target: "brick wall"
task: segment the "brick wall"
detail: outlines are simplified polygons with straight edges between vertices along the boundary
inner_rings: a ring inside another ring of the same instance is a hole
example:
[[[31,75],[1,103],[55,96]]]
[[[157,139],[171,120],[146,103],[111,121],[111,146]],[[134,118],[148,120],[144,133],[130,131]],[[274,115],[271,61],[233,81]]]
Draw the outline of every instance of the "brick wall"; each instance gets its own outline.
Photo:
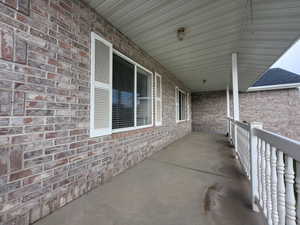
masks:
[[[222,134],[226,133],[226,98],[224,99],[224,92],[199,92],[201,93],[192,94],[192,126],[194,131],[202,131],[216,133],[222,133]]]
[[[240,93],[240,119],[243,121],[253,122],[254,121],[262,122],[265,129],[269,130],[300,141],[300,91],[297,89],[286,89],[284,90],[262,91],[258,92]],[[226,133],[226,91],[219,91],[217,92],[210,92],[196,93],[192,95],[192,112],[193,130],[198,131],[208,131],[222,133]]]
[[[79,1],[61,0],[0,0],[0,164],[0,224],[26,224],[31,223],[68,203],[115,175],[134,165],[175,140],[189,133],[191,129],[191,122],[175,123],[175,85],[185,89],[168,71],[105,20]],[[92,30],[112,42],[115,48],[147,68],[162,75],[163,107],[163,126],[138,130],[96,138],[89,138],[90,34]]]

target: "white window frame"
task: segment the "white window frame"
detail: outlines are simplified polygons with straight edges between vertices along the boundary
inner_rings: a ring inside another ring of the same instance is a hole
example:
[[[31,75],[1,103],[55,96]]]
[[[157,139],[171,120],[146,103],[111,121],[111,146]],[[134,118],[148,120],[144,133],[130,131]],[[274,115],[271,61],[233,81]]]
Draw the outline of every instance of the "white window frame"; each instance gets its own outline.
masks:
[[[162,76],[160,74],[156,73],[155,74],[155,122],[156,126],[162,126],[162,110],[163,112],[162,107]],[[158,91],[157,87],[158,81],[157,82],[158,78],[157,80],[158,77],[160,81],[160,96],[158,97],[157,95]],[[158,121],[158,116],[157,109],[158,103],[160,106],[160,115],[161,121]]]
[[[112,50],[113,52],[112,44],[93,32],[91,32],[91,77],[90,98],[90,136],[93,137],[108,135],[112,133]],[[98,88],[96,87],[109,90],[109,106],[110,104],[109,111],[109,116],[110,120],[109,123],[109,128],[105,129],[95,129],[94,124],[94,113],[95,107],[94,103],[95,93],[95,88]],[[105,45],[109,47],[110,55],[109,54],[110,59],[109,60],[109,77],[109,84],[102,83],[95,80],[95,44],[96,40],[100,41],[101,42]]]
[[[176,86],[175,89],[175,104],[176,110],[175,108],[176,114],[176,123],[179,123],[187,120],[187,111],[186,114],[185,119],[181,120],[179,120],[179,107],[178,96],[179,92],[183,93],[185,96],[185,97],[187,96],[186,92],[181,89],[180,88]],[[186,104],[187,106],[187,101]],[[186,106],[185,109],[186,111]]]
[[[152,72],[136,62],[122,53],[115,49],[113,49],[113,53],[117,55],[130,63],[134,65],[134,99],[135,97],[134,106],[134,125],[133,127],[114,129],[112,129],[112,133],[116,133],[121,132],[135,130],[145,128],[153,127],[154,123],[153,108],[153,99],[154,101],[153,94],[153,72]],[[147,72],[150,74],[151,74],[151,107],[151,124],[141,126],[137,126],[136,109],[137,111],[137,93],[136,95],[137,87],[137,69],[138,67]]]

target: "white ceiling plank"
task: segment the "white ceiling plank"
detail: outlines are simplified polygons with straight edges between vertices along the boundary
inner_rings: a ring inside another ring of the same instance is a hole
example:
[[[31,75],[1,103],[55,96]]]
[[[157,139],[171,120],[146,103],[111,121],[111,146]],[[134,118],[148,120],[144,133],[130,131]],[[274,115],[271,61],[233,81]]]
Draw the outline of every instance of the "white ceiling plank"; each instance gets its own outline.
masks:
[[[153,0],[84,0],[110,21],[116,27],[162,64],[193,91],[225,89],[226,85],[229,81],[231,66],[230,56],[232,52],[238,52],[239,84],[240,90],[245,90],[285,52],[300,35],[300,0],[253,0],[253,19],[251,19],[251,12],[246,0]],[[176,30],[182,26],[186,27],[186,35],[183,41],[177,41]],[[209,81],[205,84],[201,84],[204,77]]]

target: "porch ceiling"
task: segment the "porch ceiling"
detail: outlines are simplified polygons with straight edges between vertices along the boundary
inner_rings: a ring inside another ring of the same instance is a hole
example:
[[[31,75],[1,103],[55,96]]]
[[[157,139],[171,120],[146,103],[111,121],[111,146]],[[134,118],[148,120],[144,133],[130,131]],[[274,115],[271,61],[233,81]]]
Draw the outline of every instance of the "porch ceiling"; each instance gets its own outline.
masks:
[[[223,90],[230,81],[231,69],[231,52],[238,52],[239,80],[240,90],[245,90],[297,39],[300,34],[300,0],[253,0],[252,8],[249,0],[138,0],[84,0],[91,6],[120,30],[177,76],[183,83],[193,91]],[[177,41],[176,30],[180,27],[184,27],[188,30],[183,41]],[[202,79],[208,80],[204,85]]]

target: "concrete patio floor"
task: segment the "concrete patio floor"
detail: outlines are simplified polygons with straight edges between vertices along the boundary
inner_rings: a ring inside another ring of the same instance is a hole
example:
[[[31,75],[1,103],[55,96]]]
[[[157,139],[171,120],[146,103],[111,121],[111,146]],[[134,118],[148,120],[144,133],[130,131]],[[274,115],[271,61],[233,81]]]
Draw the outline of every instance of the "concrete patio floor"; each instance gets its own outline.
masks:
[[[253,212],[250,208],[249,183],[242,173],[224,136],[199,133],[193,133],[181,139],[132,168],[115,177],[109,182],[99,187],[36,223],[36,225],[153,225],[259,225],[264,223],[261,215]]]

